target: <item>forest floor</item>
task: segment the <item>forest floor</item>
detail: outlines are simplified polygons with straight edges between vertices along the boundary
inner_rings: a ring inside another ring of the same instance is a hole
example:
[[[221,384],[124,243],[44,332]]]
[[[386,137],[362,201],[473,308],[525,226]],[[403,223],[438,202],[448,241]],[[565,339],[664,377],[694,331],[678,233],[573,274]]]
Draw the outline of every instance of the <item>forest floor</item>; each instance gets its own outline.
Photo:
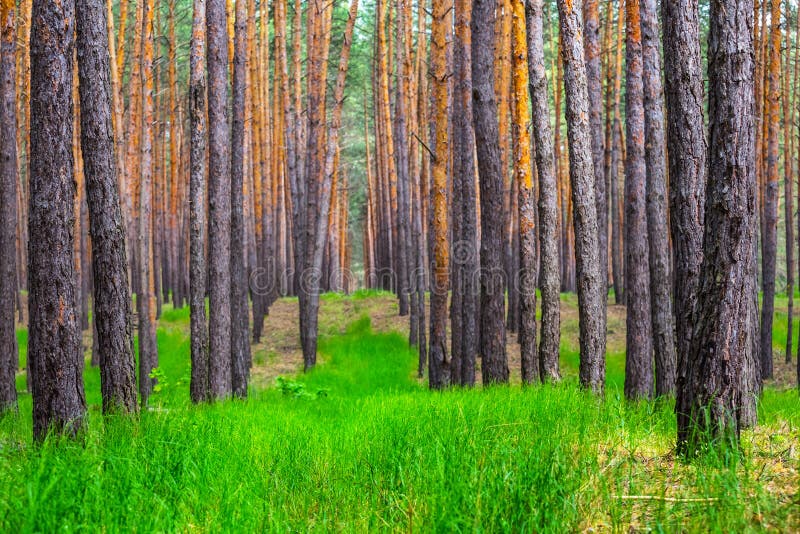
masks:
[[[250,399],[195,407],[188,402],[189,355],[188,310],[165,308],[159,323],[160,380],[148,410],[135,420],[101,417],[98,370],[87,365],[85,376],[89,421],[82,443],[52,439],[41,446],[31,445],[30,396],[25,392],[24,374],[19,374],[20,414],[0,421],[0,531],[107,530],[176,531],[537,531],[800,531],[800,408],[791,366],[784,365],[785,301],[778,298],[775,329],[776,380],[768,383],[760,404],[760,426],[742,433],[742,449],[707,454],[688,463],[674,458],[675,419],[672,401],[628,403],[621,397],[624,378],[624,308],[610,305],[606,397],[601,401],[577,389],[577,298],[573,295],[562,296],[562,384],[522,389],[519,385],[432,393],[416,376],[417,355],[407,346],[407,318],[397,317],[397,301],[389,294],[359,292],[351,296],[324,295],[320,317],[320,361],[315,371],[301,375],[296,299],[281,299],[272,307],[262,344],[253,346],[254,364]],[[509,349],[513,381],[518,383],[518,349],[511,335]],[[19,330],[23,361],[26,332]]]

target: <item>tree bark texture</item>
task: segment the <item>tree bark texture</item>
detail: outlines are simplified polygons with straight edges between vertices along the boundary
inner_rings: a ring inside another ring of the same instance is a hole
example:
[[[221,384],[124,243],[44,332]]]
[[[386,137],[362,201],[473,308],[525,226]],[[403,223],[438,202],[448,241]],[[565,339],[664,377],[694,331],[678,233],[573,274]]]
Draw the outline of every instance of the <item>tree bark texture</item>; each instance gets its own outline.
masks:
[[[472,52],[473,116],[480,188],[481,237],[480,254],[481,269],[480,318],[480,345],[482,380],[484,384],[507,382],[509,374],[506,350],[506,337],[504,319],[503,218],[499,216],[504,210],[504,173],[501,163],[497,104],[495,98],[493,60],[494,38],[495,0],[473,0],[471,27],[472,31]]]
[[[539,197],[538,204],[541,308],[541,333],[538,351],[540,378],[543,382],[559,380],[560,308],[560,278],[557,185],[547,89],[547,82],[544,58],[543,27],[543,0],[526,0],[525,9],[528,47],[529,91],[531,100],[536,168],[539,182]]]
[[[575,240],[576,273],[579,307],[580,362],[579,377],[581,386],[600,394],[604,391],[606,330],[605,311],[606,301],[604,292],[606,285],[600,271],[600,259],[591,139],[591,132],[586,73],[581,32],[580,7],[572,0],[558,0],[559,19],[561,28],[567,127],[568,131],[570,172]]]
[[[137,408],[136,376],[132,326],[131,296],[129,292],[125,237],[116,172],[115,140],[112,119],[108,25],[106,19],[106,8],[103,0],[76,0],[77,52],[80,82],[79,87],[81,102],[81,140],[89,216],[89,231],[91,236],[93,301],[93,318],[95,325],[97,358],[100,366],[103,412],[135,412]]]
[[[38,2],[33,5],[31,33],[31,100],[28,269],[29,299],[29,325],[28,358],[33,400],[33,431],[35,440],[42,440],[49,431],[74,435],[82,428],[86,411],[83,383],[83,362],[75,296],[77,289],[72,254],[74,243],[74,210],[75,184],[73,178],[73,104],[72,100],[74,27],[74,3]]]

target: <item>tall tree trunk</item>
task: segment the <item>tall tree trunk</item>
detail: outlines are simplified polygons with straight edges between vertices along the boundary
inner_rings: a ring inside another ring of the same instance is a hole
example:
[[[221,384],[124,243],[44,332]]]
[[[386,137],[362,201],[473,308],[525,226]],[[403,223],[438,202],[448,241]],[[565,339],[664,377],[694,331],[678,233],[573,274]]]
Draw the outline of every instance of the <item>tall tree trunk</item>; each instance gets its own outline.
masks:
[[[672,303],[672,290],[671,260],[667,231],[664,121],[663,110],[658,16],[656,0],[640,0],[639,5],[642,43],[642,76],[644,96],[644,127],[645,139],[647,232],[649,248],[650,288],[653,346],[655,358],[655,392],[657,396],[674,394],[677,360]]]
[[[753,0],[731,0],[722,4],[712,3],[710,14],[709,55],[709,169],[706,198],[704,253],[691,349],[686,362],[686,370],[680,374],[676,408],[678,428],[678,451],[689,455],[708,445],[738,441],[740,424],[739,418],[743,399],[742,376],[744,360],[753,347],[753,283],[755,255],[754,241],[756,228],[755,197],[756,193],[754,139],[754,55],[752,43],[753,17]]]
[[[108,28],[104,0],[76,0],[77,47],[78,51],[81,105],[81,140],[86,180],[90,230],[92,241],[92,265],[94,296],[93,306],[97,355],[100,368],[103,413],[122,412],[136,412],[137,398],[132,322],[131,297],[129,291],[125,238],[118,186],[112,117]]]
[[[333,98],[334,105],[330,125],[328,130],[324,164],[321,169],[323,174],[320,184],[322,193],[319,199],[318,214],[315,231],[308,236],[313,239],[309,261],[309,273],[321,273],[324,253],[328,234],[329,217],[334,176],[336,169],[336,157],[338,150],[338,138],[341,125],[341,117],[344,100],[344,91],[353,33],[358,7],[358,0],[352,0],[344,35]],[[320,289],[320,278],[313,275],[305,279],[308,285],[308,309],[305,323],[307,344],[305,350],[316,358],[316,354]],[[315,176],[309,180],[318,180]],[[306,371],[312,366],[306,365]],[[307,356],[304,360],[309,363]]]
[[[509,376],[504,319],[503,234],[502,218],[497,215],[503,212],[504,170],[501,163],[497,108],[494,86],[493,57],[495,0],[473,0],[471,27],[472,31],[472,55],[473,115],[480,187],[481,243],[480,255],[481,267],[480,328],[479,332],[482,378],[484,384],[507,382]]]
[[[244,180],[245,107],[246,59],[247,50],[246,33],[246,4],[243,0],[236,2],[235,13],[235,39],[233,83],[233,123],[231,149],[231,226],[230,243],[231,355],[232,390],[234,395],[241,398],[246,398],[249,373],[250,347],[247,278],[244,262],[244,198],[243,194]]]
[[[19,359],[14,311],[17,288],[16,242],[17,238],[17,184],[18,180],[16,135],[17,129],[16,98],[15,13],[15,2],[11,0],[1,0],[0,5],[0,415],[7,411],[17,411],[16,372],[19,365]]]
[[[139,189],[139,263],[140,285],[137,297],[139,332],[139,352],[140,402],[146,407],[154,382],[150,374],[158,365],[156,338],[156,297],[154,293],[153,229],[153,208],[152,203],[153,181],[153,125],[155,121],[155,114],[153,102],[154,80],[154,24],[155,4],[154,0],[145,0],[143,10],[141,80],[142,85],[141,98],[141,169]]]
[[[207,280],[204,230],[206,210],[205,185],[206,161],[206,96],[205,53],[206,33],[205,0],[194,0],[190,60],[190,95],[191,148],[189,193],[190,215],[190,317],[191,339],[191,375],[190,392],[192,401],[196,403],[210,399],[210,373],[205,301]]]
[[[477,280],[478,268],[476,197],[475,174],[475,149],[472,119],[471,33],[470,29],[472,0],[457,0],[455,4],[456,24],[455,28],[454,55],[455,84],[453,99],[453,270],[453,309],[451,343],[454,361],[460,362],[458,372],[452,376],[453,381],[466,386],[474,386],[476,357],[478,350]],[[456,328],[456,323],[460,323],[460,328]]]
[[[521,348],[522,383],[531,384],[539,381],[541,372],[536,343],[536,291],[537,273],[536,204],[531,155],[531,138],[528,128],[531,118],[528,102],[529,81],[526,30],[525,9],[526,0],[512,0],[512,93],[514,101],[513,106],[514,175],[518,183],[518,202],[520,266],[519,270],[520,316],[519,340]]]
[[[767,123],[766,172],[764,176],[764,232],[762,236],[762,287],[763,291],[761,315],[761,330],[760,347],[761,375],[762,379],[773,378],[773,347],[772,349],[777,246],[777,227],[779,194],[778,183],[780,114],[780,63],[781,45],[780,22],[780,0],[771,0],[771,16],[768,84],[764,119]]]
[[[446,333],[447,327],[447,300],[450,281],[449,276],[448,209],[447,205],[448,187],[449,126],[448,107],[448,78],[447,63],[448,47],[447,30],[450,23],[448,16],[452,7],[452,0],[446,0],[434,3],[431,32],[431,75],[433,79],[435,135],[431,193],[433,206],[432,231],[433,253],[431,300],[431,330],[429,352],[429,384],[432,389],[447,387],[452,383],[451,357],[448,353]]]
[[[707,149],[703,119],[703,79],[700,40],[699,11],[697,0],[664,0],[662,5],[666,108],[668,117],[667,141],[669,162],[670,227],[674,254],[674,306],[678,364],[676,388],[680,393],[687,384],[689,367],[688,359],[694,331],[694,316],[699,290],[700,270],[703,258],[703,225],[705,209],[705,185]]]
[[[83,363],[77,312],[75,305],[76,280],[72,255],[74,239],[74,222],[73,201],[75,196],[72,147],[74,2],[34,2],[31,32],[31,73],[29,246],[29,329],[28,354],[33,402],[33,433],[36,440],[43,440],[48,431],[75,435],[83,426],[86,409],[83,384]]]
[[[597,393],[604,392],[606,327],[605,314],[606,299],[604,293],[606,284],[600,272],[600,259],[594,179],[586,72],[581,36],[580,14],[571,0],[558,0],[558,6],[562,40],[562,51],[569,146],[569,154],[575,239],[576,272],[579,306],[580,370],[579,375],[581,386]]]
[[[208,253],[209,307],[209,373],[210,395],[217,399],[229,396],[231,392],[231,278],[230,274],[231,200],[230,164],[228,114],[228,41],[226,21],[225,0],[208,0],[206,13],[207,35],[208,101],[209,146],[208,173],[209,217]]]
[[[395,91],[395,115],[394,120],[395,164],[397,176],[398,202],[397,223],[398,245],[398,277],[399,315],[404,316],[409,314],[409,299],[410,231],[409,214],[410,210],[409,189],[409,156],[407,118],[407,95],[411,73],[410,64],[410,45],[407,41],[410,35],[405,28],[412,22],[407,19],[405,5],[412,0],[396,0],[396,24],[397,32],[396,55],[397,73]]]
[[[612,271],[616,304],[625,304],[624,284],[623,213],[619,183],[620,169],[624,163],[623,153],[624,149],[621,132],[621,115],[620,111],[622,68],[624,16],[625,10],[624,2],[619,2],[616,32],[616,43],[615,62],[613,70],[613,88],[611,116],[607,118],[610,130],[607,134],[609,146],[611,151],[607,179],[610,191],[612,243],[611,247],[612,261]]]
[[[594,172],[594,189],[597,217],[600,274],[603,287],[604,302],[607,297],[608,275],[608,214],[606,184],[606,179],[604,169],[604,151],[602,107],[601,55],[600,34],[599,0],[584,0],[583,5],[584,39],[584,55],[586,66],[587,88],[588,94],[592,157]],[[605,304],[602,309],[602,313],[606,313]]]
[[[528,55],[530,94],[531,99],[536,166],[539,182],[538,218],[539,222],[541,313],[541,334],[538,351],[540,378],[543,382],[559,380],[560,308],[560,271],[558,245],[558,215],[555,167],[547,90],[547,82],[544,59],[543,26],[543,0],[526,0],[527,51]]]
[[[790,103],[792,47],[790,37],[791,33],[788,23],[788,10],[785,15],[786,25],[786,53],[783,71],[783,85],[782,96],[783,118],[784,152],[784,209],[786,260],[787,326],[787,336],[785,350],[785,360],[788,364],[792,359],[793,325],[794,269],[794,236],[793,207],[794,203],[793,194],[794,171],[793,128],[793,108]]]
[[[626,123],[627,157],[625,163],[625,243],[626,301],[627,305],[626,324],[625,393],[628,399],[651,398],[653,391],[653,349],[651,312],[649,254],[646,195],[645,125],[643,90],[643,68],[639,5],[639,0],[626,0]]]

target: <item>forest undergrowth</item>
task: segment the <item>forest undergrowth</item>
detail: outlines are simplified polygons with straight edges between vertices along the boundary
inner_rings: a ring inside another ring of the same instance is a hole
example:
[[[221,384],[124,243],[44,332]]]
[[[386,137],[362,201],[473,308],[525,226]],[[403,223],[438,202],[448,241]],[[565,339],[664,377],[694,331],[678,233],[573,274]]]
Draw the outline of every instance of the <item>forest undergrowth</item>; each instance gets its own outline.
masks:
[[[165,308],[158,329],[159,356],[158,382],[148,410],[135,419],[101,418],[99,371],[87,365],[85,377],[90,416],[82,442],[49,438],[40,446],[31,445],[31,396],[21,392],[20,414],[0,420],[0,530],[12,532],[53,531],[273,531],[621,531],[625,530],[742,532],[758,530],[797,531],[800,527],[800,406],[795,389],[780,383],[767,385],[760,406],[760,427],[744,432],[740,451],[730,450],[685,462],[675,459],[675,420],[672,400],[633,403],[623,400],[624,321],[610,311],[607,393],[601,401],[577,388],[577,318],[575,297],[563,296],[562,381],[559,385],[522,388],[518,380],[512,386],[432,392],[416,376],[417,357],[400,333],[404,319],[397,317],[393,297],[377,293],[357,293],[352,296],[325,295],[321,315],[321,365],[306,375],[296,373],[303,360],[295,341],[296,299],[283,299],[274,306],[265,328],[267,342],[254,348],[254,379],[249,400],[194,406],[189,401],[189,364],[188,309]],[[775,329],[776,361],[786,339]],[[25,392],[24,372],[18,378],[18,391]],[[621,328],[621,349],[613,343]],[[25,331],[19,330],[23,356]]]

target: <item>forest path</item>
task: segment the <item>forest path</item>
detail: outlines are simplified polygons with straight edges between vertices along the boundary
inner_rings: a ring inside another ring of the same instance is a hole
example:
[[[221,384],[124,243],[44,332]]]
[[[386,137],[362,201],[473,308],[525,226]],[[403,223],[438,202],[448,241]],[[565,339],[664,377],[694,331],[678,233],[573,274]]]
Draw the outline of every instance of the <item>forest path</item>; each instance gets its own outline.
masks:
[[[303,362],[298,330],[299,318],[299,305],[296,297],[285,297],[277,300],[270,308],[270,313],[265,319],[264,334],[260,343],[252,345],[253,360],[252,383],[259,388],[272,386],[276,377],[301,373]],[[362,290],[349,295],[330,293],[322,295],[319,319],[319,334],[321,338],[343,335],[350,324],[366,316],[370,318],[372,330],[377,333],[396,333],[407,337],[408,329],[408,317],[399,317],[396,297],[392,293]],[[624,306],[614,304],[612,296],[608,303],[607,369],[609,385],[622,387],[624,379],[625,329],[626,311]],[[562,376],[576,377],[579,359],[579,339],[577,295],[564,293],[561,297],[561,360]],[[785,298],[777,297],[776,302],[774,363],[775,377],[769,384],[780,389],[787,389],[797,386],[795,363],[786,364],[782,347],[785,339],[786,320],[785,313],[786,307]],[[507,348],[512,382],[520,382],[520,350],[516,333],[507,332]],[[319,364],[324,365],[326,356],[323,350],[319,356]],[[796,318],[795,332],[800,331]],[[480,383],[480,368],[476,381]]]

